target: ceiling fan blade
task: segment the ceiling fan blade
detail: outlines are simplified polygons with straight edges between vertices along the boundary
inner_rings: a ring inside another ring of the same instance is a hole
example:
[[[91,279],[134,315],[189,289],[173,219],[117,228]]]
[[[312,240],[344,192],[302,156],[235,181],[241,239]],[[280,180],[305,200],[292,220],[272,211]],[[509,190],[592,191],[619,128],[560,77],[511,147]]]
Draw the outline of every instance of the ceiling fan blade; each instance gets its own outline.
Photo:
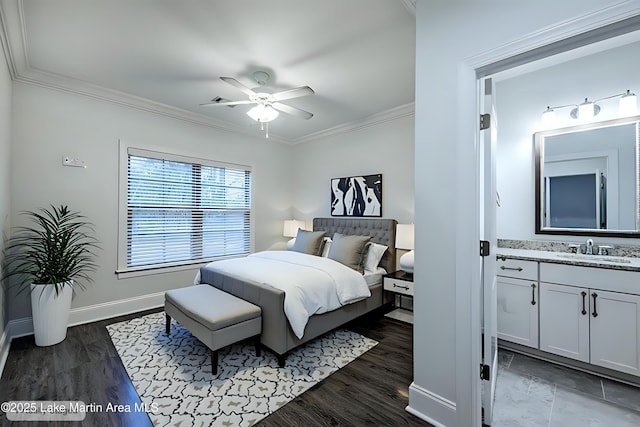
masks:
[[[284,104],[278,102],[274,102],[276,103],[271,104],[273,108],[282,112],[302,118],[307,120],[313,117],[313,114],[304,110]]]
[[[300,97],[310,95],[315,93],[313,89],[307,86],[300,87],[291,89],[279,92],[272,94],[272,96],[276,101],[280,101]]]
[[[253,91],[253,90],[236,80],[236,79],[228,77],[220,77],[221,80],[225,81],[225,82],[234,86],[239,89],[244,93],[250,96],[255,95],[257,94]]]
[[[238,101],[218,102],[215,101],[213,102],[198,104],[201,106],[215,106],[219,105],[228,106],[233,106],[237,105],[250,104],[254,102],[249,100],[248,100],[244,100],[242,101]]]

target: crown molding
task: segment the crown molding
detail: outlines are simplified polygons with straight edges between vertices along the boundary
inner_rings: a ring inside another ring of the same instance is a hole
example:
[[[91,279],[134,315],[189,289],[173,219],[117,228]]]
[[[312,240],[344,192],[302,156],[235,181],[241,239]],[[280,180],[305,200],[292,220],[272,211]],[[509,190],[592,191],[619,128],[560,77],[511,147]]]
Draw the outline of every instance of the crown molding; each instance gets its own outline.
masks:
[[[6,23],[5,14],[3,10],[2,4],[0,4],[0,47],[3,53],[11,79],[15,79],[16,75],[14,64],[14,62],[12,58],[8,35],[6,31]]]
[[[301,137],[292,141],[293,144],[300,144],[348,133],[356,131],[398,119],[415,115],[415,103],[411,102],[379,113],[374,114],[363,119],[346,123]]]
[[[23,0],[0,0],[0,41],[12,80],[26,84],[33,85],[114,104],[218,130],[248,136],[254,138],[262,138],[253,129],[236,125],[211,118],[211,117],[133,95],[58,74],[36,69],[29,64],[23,7]],[[289,139],[270,133],[269,140],[275,142],[291,145],[307,142],[351,132],[414,114],[414,104],[413,102],[355,121],[346,123],[306,135],[299,138]],[[407,9],[415,14],[415,0],[401,0]]]
[[[57,74],[36,69],[29,64],[23,8],[23,0],[0,0],[0,37],[12,80],[19,82],[90,98],[198,125],[212,128],[225,132],[235,133],[257,138],[262,137],[250,129],[214,119],[210,117],[126,93]],[[269,140],[276,142],[289,144],[291,142],[274,134],[270,134]]]
[[[261,138],[261,135],[257,134],[250,128],[237,126],[199,114],[137,96],[106,88],[76,79],[31,68],[28,70],[24,70],[17,74],[14,80],[18,82],[55,90],[74,95],[81,96],[138,110],[178,120],[197,125],[213,128],[220,131],[245,135],[255,138]],[[271,133],[268,140],[289,144],[290,142]]]

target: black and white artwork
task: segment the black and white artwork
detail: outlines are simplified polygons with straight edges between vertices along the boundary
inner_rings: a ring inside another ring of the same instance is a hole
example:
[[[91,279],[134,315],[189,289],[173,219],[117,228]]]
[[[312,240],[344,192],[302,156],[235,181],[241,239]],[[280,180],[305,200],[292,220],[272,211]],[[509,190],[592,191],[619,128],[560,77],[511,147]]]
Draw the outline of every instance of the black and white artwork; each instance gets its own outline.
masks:
[[[371,175],[341,178],[335,178],[331,180],[331,216],[337,216],[364,217],[381,217],[382,199],[382,174]]]

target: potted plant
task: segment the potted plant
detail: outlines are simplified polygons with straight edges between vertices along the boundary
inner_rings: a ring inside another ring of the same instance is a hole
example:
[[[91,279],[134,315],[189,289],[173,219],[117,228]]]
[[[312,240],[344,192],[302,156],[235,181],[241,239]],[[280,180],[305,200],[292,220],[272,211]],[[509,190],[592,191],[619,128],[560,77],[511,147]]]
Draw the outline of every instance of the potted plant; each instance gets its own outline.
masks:
[[[6,263],[7,271],[5,278],[16,277],[17,294],[26,291],[31,293],[32,313],[36,346],[47,346],[56,344],[65,340],[73,292],[77,288],[84,289],[86,283],[93,282],[88,274],[96,270],[94,250],[98,248],[96,239],[93,235],[93,225],[77,212],[72,212],[65,204],[58,207],[51,205],[50,208],[23,212],[30,220],[30,225],[16,228],[7,245]]]

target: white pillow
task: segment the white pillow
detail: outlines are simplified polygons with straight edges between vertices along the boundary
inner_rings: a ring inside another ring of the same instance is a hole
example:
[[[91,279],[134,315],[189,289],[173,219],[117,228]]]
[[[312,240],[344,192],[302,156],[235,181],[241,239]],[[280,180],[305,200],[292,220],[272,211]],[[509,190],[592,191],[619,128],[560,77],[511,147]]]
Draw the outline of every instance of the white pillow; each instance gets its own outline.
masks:
[[[323,257],[327,257],[330,247],[331,247],[332,239],[328,237],[325,237],[323,240],[323,246],[321,256]]]
[[[365,257],[364,268],[365,271],[375,272],[385,252],[388,248],[388,246],[383,245],[371,242],[368,242],[368,249]]]

